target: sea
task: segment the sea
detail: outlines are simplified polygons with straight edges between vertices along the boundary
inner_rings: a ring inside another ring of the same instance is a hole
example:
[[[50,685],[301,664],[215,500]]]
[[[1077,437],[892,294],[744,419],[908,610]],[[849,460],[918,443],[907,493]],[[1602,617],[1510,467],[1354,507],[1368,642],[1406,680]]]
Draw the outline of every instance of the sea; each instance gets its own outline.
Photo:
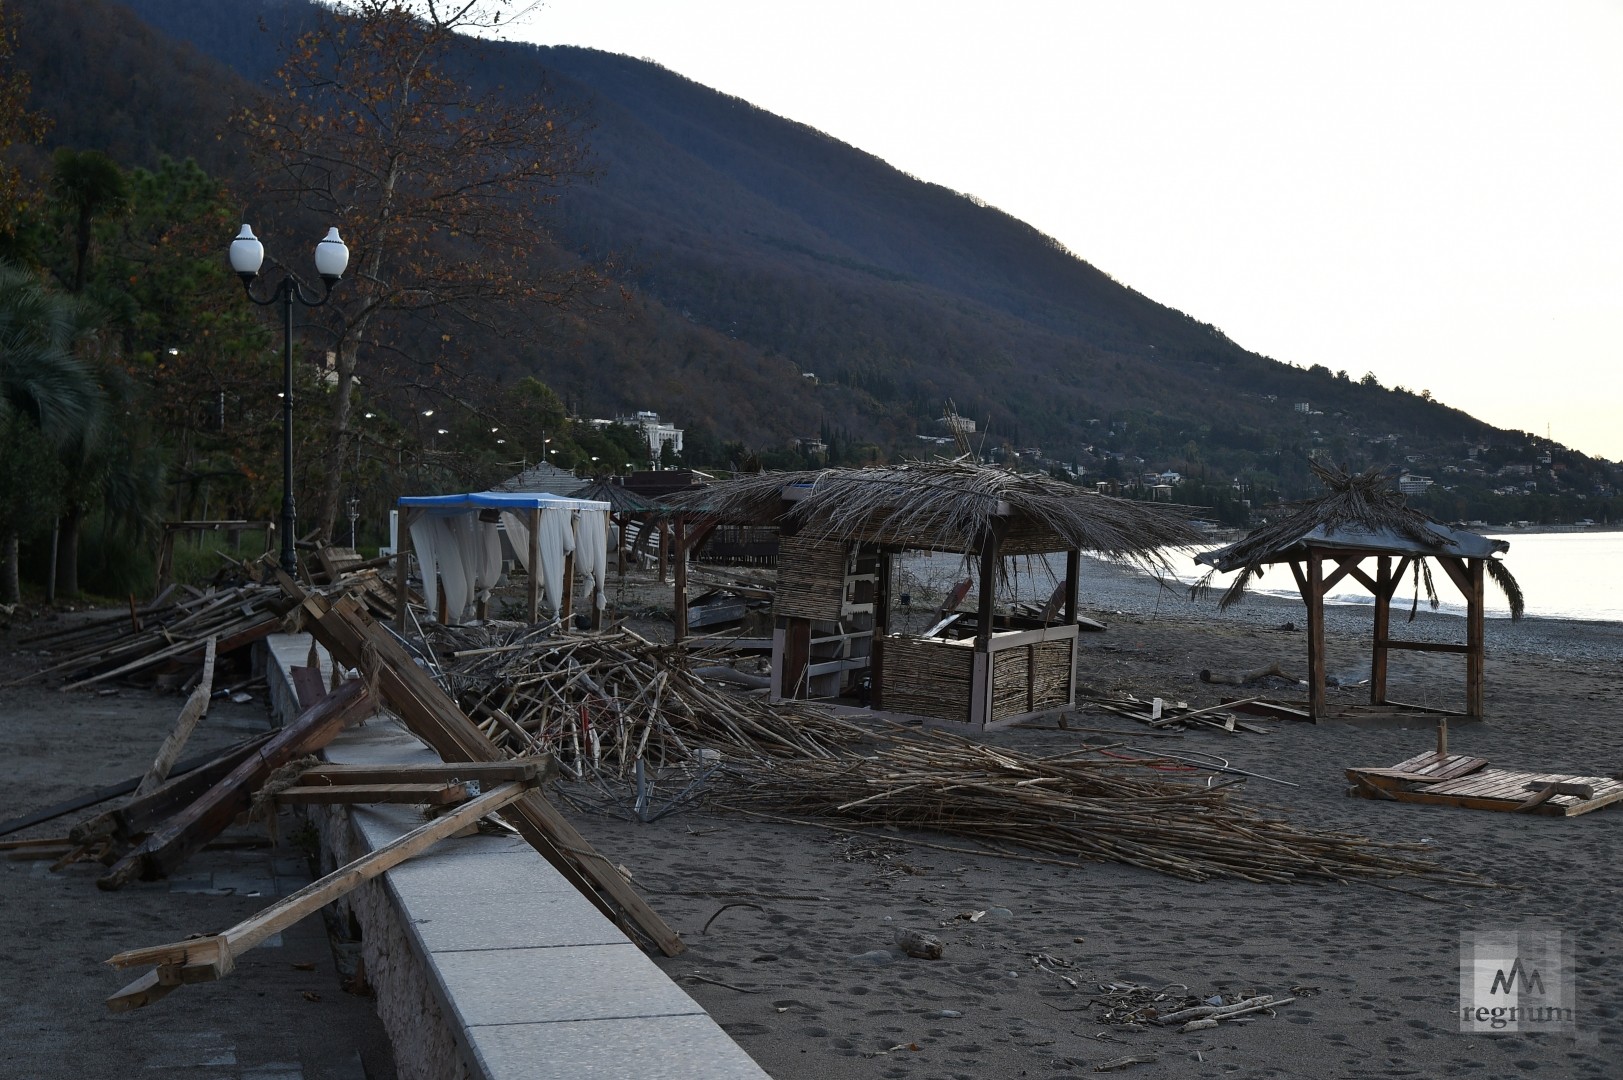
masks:
[[[1522,589],[1527,616],[1586,621],[1623,622],[1623,530],[1580,530],[1551,532],[1526,531],[1486,532],[1490,536],[1510,542],[1509,551],[1500,557]],[[1299,595],[1287,567],[1273,568],[1262,581],[1254,580],[1247,588],[1258,593],[1295,598]],[[1464,615],[1464,600],[1447,575],[1433,567],[1432,579],[1440,602],[1438,611]],[[1166,553],[1179,580],[1192,583],[1205,569],[1192,565],[1193,549]],[[1333,590],[1328,599],[1333,603],[1372,605],[1374,600],[1356,583]],[[1490,578],[1486,586],[1487,617],[1509,618],[1508,605]],[[1393,604],[1407,606],[1413,596],[1412,578],[1400,588]],[[1219,592],[1228,585],[1232,575],[1219,575],[1211,583]],[[1428,605],[1422,590],[1421,607]]]

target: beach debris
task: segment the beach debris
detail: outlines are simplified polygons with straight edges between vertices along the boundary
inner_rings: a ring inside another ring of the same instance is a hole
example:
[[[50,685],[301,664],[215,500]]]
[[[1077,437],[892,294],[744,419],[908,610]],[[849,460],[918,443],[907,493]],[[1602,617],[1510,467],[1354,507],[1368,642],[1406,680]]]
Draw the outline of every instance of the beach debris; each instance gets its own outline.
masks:
[[[717,917],[730,908],[745,907],[764,912],[766,909],[760,905],[750,902],[739,901],[722,905],[713,913],[700,930],[701,935],[706,934]]]
[[[1406,759],[1389,768],[1347,768],[1346,775],[1351,784],[1346,794],[1367,798],[1455,806],[1472,809],[1569,817],[1578,816],[1623,801],[1623,782],[1613,777],[1531,772],[1491,767],[1488,759],[1466,755],[1452,755],[1447,752],[1446,727],[1439,726],[1438,749]]]
[[[1217,1026],[1221,1022],[1250,1016],[1295,1001],[1295,996],[1279,998],[1266,994],[1225,997],[1221,994],[1211,994],[1203,998],[1189,993],[1189,987],[1183,984],[1169,984],[1160,988],[1128,983],[1108,983],[1099,985],[1100,993],[1090,998],[1090,1004],[1101,1008],[1095,1019],[1119,1028],[1142,1030],[1147,1023],[1162,1026],[1182,1025],[1180,1031],[1195,1031]]]
[[[1108,1060],[1095,1065],[1093,1071],[1100,1072],[1111,1071],[1128,1067],[1135,1064],[1145,1064],[1154,1063],[1157,1059],[1152,1055],[1131,1055]]]
[[[218,934],[200,936],[169,944],[120,952],[106,962],[117,968],[157,965],[150,971],[105,1000],[111,1012],[124,1012],[150,1004],[184,984],[220,979],[234,970],[239,956],[387,870],[424,851],[435,842],[476,823],[482,816],[512,803],[536,783],[538,774],[533,773],[526,779],[499,783],[452,811],[413,830],[286,897],[270,907]],[[356,685],[365,701],[365,688]]]
[[[1264,667],[1231,673],[1204,669],[1198,674],[1203,683],[1238,686],[1247,686],[1267,678],[1277,678],[1293,685],[1303,685],[1303,680],[1283,670],[1280,662],[1276,661]]]
[[[904,929],[897,932],[895,945],[909,956],[920,959],[935,960],[940,959],[943,953],[943,944],[940,939],[926,932],[914,929]]]
[[[1088,747],[1047,760],[984,745],[951,733],[848,720],[810,703],[774,705],[694,675],[693,667],[717,664],[718,655],[695,657],[677,647],[655,644],[626,629],[563,636],[551,627],[433,628],[428,641],[452,694],[493,745],[506,751],[556,754],[563,778],[580,782],[558,790],[577,805],[592,805],[588,787],[597,786],[599,810],[618,805],[614,787],[639,767],[687,770],[704,750],[721,751],[716,770],[697,795],[713,805],[768,819],[823,825],[867,839],[845,843],[846,858],[874,859],[889,874],[916,873],[894,846],[945,847],[931,842],[873,837],[870,830],[888,825],[967,837],[974,846],[945,849],[1072,865],[1085,860],[1121,861],[1193,880],[1224,876],[1271,882],[1424,874],[1462,882],[1479,880],[1415,857],[1417,846],[1304,830],[1231,799],[1228,782],[1196,777],[1203,773],[1251,774],[1220,759],[1175,760],[1162,754]],[[983,917],[1009,914],[988,906]]]
[[[146,605],[90,619],[23,638],[19,644],[32,649],[45,663],[0,685],[8,688],[53,677],[64,680],[61,690],[84,689],[111,679],[190,688],[204,666],[207,643],[213,639],[221,663],[281,628],[292,603],[277,582],[257,579],[282,573],[253,563],[238,564],[233,560],[229,572],[238,579],[236,585],[223,582],[204,589],[172,584]],[[337,572],[318,589],[327,593],[356,595],[378,618],[393,618],[395,591],[392,579],[372,564],[358,564],[347,571]],[[230,687],[234,694],[252,682]]]
[[[1185,731],[1193,729],[1213,729],[1232,734],[1239,732],[1267,734],[1267,729],[1243,722],[1235,714],[1241,706],[1261,700],[1253,698],[1201,708],[1193,708],[1183,701],[1169,702],[1157,696],[1146,702],[1132,694],[1119,697],[1094,697],[1079,701],[1078,708],[1091,708],[1110,712],[1135,720],[1160,731]]]

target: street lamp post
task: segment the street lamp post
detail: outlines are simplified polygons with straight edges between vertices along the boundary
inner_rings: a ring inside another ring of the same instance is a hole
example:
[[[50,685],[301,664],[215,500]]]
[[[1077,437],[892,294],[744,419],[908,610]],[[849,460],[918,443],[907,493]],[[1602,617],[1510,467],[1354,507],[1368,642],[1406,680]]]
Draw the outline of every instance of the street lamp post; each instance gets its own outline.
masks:
[[[324,285],[319,297],[311,298],[299,280],[289,272],[266,299],[253,296],[252,287],[263,262],[264,249],[247,223],[230,246],[230,264],[241,280],[248,299],[256,305],[266,306],[280,302],[283,308],[284,328],[283,433],[283,500],[281,514],[281,536],[280,567],[290,575],[296,574],[297,565],[294,546],[295,514],[293,491],[292,359],[293,313],[295,301],[308,307],[317,307],[327,302],[333,286],[340,280],[347,265],[349,253],[336,228],[329,228],[327,235],[315,246],[315,265]]]

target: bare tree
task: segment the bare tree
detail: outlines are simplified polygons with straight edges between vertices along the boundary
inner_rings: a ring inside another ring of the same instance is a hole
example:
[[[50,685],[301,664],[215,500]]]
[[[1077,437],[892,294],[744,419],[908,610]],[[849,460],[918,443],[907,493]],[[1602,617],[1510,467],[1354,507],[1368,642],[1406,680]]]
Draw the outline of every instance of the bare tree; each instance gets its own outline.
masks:
[[[535,5],[499,0],[352,0],[344,9],[324,12],[317,27],[291,44],[279,73],[281,89],[240,112],[234,120],[264,170],[263,200],[283,220],[337,225],[352,249],[351,274],[320,313],[332,333],[335,372],[317,523],[330,536],[338,513],[358,359],[384,336],[400,342],[404,326],[434,321],[487,320],[502,310],[562,306],[592,280],[589,271],[557,261],[542,271],[536,255],[549,249],[540,214],[583,170],[579,118],[540,96],[502,87],[474,90],[469,35],[488,31]]]

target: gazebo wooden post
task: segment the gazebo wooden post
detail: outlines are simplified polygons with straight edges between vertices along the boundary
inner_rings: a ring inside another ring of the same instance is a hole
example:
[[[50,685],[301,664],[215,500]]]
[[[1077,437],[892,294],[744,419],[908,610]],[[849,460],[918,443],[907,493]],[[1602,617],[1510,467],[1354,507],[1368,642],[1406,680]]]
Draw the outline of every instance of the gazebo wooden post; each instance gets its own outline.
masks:
[[[674,523],[674,575],[673,608],[674,640],[678,643],[683,642],[688,634],[687,581],[687,530],[685,517],[677,516]]]
[[[1002,536],[1006,527],[1002,521],[994,521],[981,538],[979,568],[980,581],[977,608],[978,627],[973,652],[970,686],[969,721],[972,730],[983,730],[991,715],[991,644],[994,633],[995,589]]]
[[[1373,705],[1385,704],[1386,700],[1391,600],[1395,586],[1393,578],[1390,556],[1382,555],[1378,557],[1378,567],[1374,600],[1373,637],[1369,702]]]
[[[1485,716],[1485,559],[1470,559],[1467,564],[1470,587],[1467,597],[1467,715],[1477,719]]]
[[[1067,624],[1076,623],[1080,613],[1079,606],[1080,551],[1074,548],[1067,551],[1066,556],[1065,600],[1064,617]]]
[[[395,554],[396,568],[396,608],[395,625],[397,630],[403,634],[405,629],[409,599],[408,571],[411,546],[410,525],[416,514],[415,508],[406,507],[401,509],[397,527],[397,537],[398,547]]]
[[[529,541],[528,546],[528,566],[527,599],[529,623],[533,625],[539,621],[539,602],[541,574],[539,537],[541,514],[539,507],[532,507],[528,514]]]
[[[884,664],[885,639],[888,632],[889,612],[892,583],[892,555],[882,546],[877,548],[878,567],[874,603],[874,620],[870,647],[869,668],[869,708],[878,709],[883,708]]]
[[[1315,722],[1323,718],[1326,706],[1326,647],[1324,623],[1324,597],[1322,553],[1310,547],[1306,556],[1306,588],[1304,595],[1308,611],[1307,615],[1309,703],[1309,712]]]
[[[667,571],[668,565],[668,524],[663,518],[657,518],[654,523],[657,549],[658,583],[664,585],[668,579]]]

